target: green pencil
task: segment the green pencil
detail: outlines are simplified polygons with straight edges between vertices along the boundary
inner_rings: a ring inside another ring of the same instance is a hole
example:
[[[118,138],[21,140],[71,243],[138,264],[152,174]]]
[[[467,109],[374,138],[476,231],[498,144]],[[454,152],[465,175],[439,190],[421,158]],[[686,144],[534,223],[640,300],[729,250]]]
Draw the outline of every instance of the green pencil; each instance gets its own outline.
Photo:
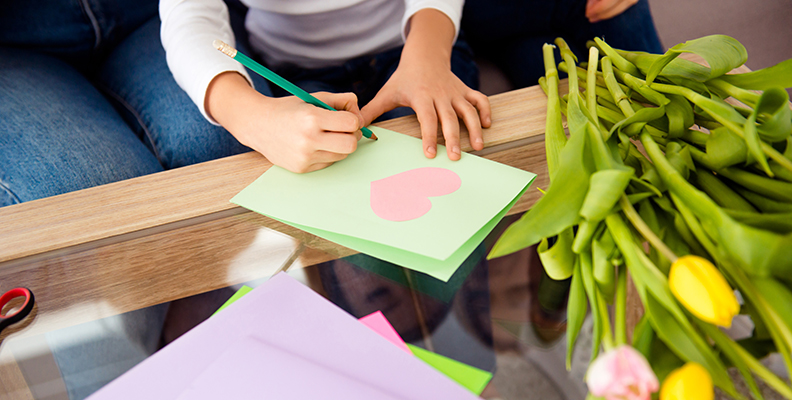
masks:
[[[308,103],[321,108],[334,111],[338,111],[282,77],[240,52],[221,40],[214,40],[213,44],[215,48],[273,83],[295,96]],[[376,136],[371,130],[366,127],[362,127],[361,131],[366,138],[377,140]]]

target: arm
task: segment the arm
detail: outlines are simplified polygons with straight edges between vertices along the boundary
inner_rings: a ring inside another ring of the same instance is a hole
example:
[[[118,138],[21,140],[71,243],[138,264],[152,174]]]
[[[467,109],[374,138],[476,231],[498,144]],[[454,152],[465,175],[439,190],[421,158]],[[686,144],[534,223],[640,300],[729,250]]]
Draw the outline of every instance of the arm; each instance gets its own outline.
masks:
[[[319,93],[315,96],[335,108],[346,112],[335,112],[317,108],[294,97],[270,98],[262,95],[254,89],[243,66],[216,50],[211,43],[217,38],[233,45],[234,41],[226,7],[222,0],[161,0],[160,4],[161,36],[169,67],[177,82],[188,94],[210,123],[222,125],[243,144],[262,154],[274,164],[295,172],[307,172],[323,168],[355,151],[362,120],[354,94],[339,94]]]
[[[406,27],[407,33],[404,47],[398,68],[373,100],[362,110],[365,122],[369,123],[381,114],[399,106],[409,106],[415,111],[421,126],[424,152],[427,157],[432,158],[436,155],[437,127],[439,122],[446,141],[448,157],[453,160],[458,160],[461,155],[459,144],[459,117],[463,120],[469,131],[471,144],[475,150],[483,149],[482,126],[489,127],[491,123],[491,117],[489,101],[485,95],[468,87],[451,72],[450,64],[452,47],[456,36],[455,22],[446,13],[434,8],[423,8],[411,16]]]

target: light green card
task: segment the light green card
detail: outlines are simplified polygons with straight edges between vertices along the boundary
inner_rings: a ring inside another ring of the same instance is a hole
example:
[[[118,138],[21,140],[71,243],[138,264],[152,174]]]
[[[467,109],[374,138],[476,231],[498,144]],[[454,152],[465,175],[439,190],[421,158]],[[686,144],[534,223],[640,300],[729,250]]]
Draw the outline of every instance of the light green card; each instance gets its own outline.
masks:
[[[243,285],[238,291],[234,293],[234,295],[225,302],[219,309],[215,311],[212,315],[213,316],[217,314],[241,298],[248,293],[254,289],[246,285]]]
[[[407,347],[412,351],[414,355],[431,366],[449,377],[475,394],[479,396],[493,376],[492,373],[474,367],[441,355],[429,351],[417,346],[407,343]]]
[[[427,159],[423,154],[421,140],[392,131],[372,127],[379,141],[361,140],[357,150],[346,159],[322,170],[305,174],[295,174],[278,167],[271,168],[231,200],[236,204],[355,250],[447,281],[456,269],[494,227],[530,185],[536,175],[531,173],[465,153],[459,161],[449,161],[443,147],[439,146],[436,159]],[[453,171],[462,183],[452,193],[429,198],[432,207],[422,216],[409,220],[395,221],[382,218],[372,209],[372,183],[409,171],[426,167]]]

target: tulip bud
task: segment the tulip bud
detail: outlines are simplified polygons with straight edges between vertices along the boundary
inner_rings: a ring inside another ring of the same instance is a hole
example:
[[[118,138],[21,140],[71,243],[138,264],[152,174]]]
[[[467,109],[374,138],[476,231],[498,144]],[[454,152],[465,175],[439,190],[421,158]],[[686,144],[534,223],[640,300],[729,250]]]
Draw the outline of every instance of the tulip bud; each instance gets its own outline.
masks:
[[[739,305],[733,290],[726,281],[722,274],[716,269],[712,263],[705,259],[697,256],[687,255],[677,259],[671,266],[668,281],[671,290],[674,295],[690,312],[703,321],[724,327],[729,328],[733,317],[739,313]]]
[[[655,375],[650,366],[642,354],[629,346],[623,345],[599,356],[590,366],[586,378],[587,385],[591,394],[599,397],[603,397],[607,400],[649,400],[652,394],[658,390],[659,384]]]
[[[660,400],[686,400],[690,399],[703,400],[714,400],[714,394],[713,383],[710,375],[706,369],[699,364],[694,362],[688,362],[683,366],[673,371],[668,375],[663,383],[660,393]]]

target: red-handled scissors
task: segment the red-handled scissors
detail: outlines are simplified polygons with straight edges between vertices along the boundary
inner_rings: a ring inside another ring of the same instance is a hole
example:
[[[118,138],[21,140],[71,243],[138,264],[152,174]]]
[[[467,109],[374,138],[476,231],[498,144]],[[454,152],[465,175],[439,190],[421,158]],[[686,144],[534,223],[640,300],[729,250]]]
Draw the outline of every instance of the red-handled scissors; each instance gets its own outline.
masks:
[[[20,287],[12,289],[0,296],[0,331],[1,331],[12,324],[20,321],[30,314],[34,305],[34,295],[29,289]],[[3,315],[2,310],[11,300],[18,297],[24,297],[25,299],[23,305],[9,315]]]

